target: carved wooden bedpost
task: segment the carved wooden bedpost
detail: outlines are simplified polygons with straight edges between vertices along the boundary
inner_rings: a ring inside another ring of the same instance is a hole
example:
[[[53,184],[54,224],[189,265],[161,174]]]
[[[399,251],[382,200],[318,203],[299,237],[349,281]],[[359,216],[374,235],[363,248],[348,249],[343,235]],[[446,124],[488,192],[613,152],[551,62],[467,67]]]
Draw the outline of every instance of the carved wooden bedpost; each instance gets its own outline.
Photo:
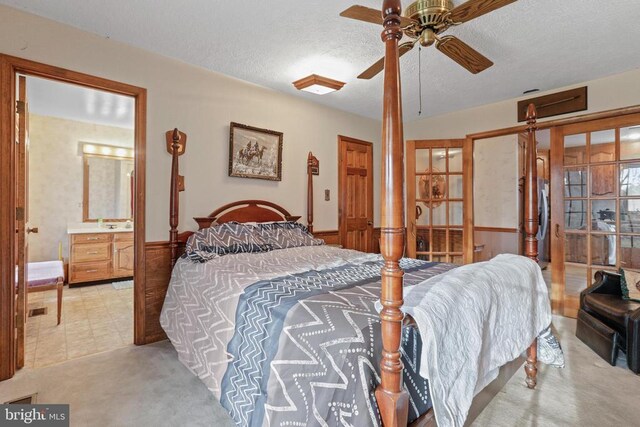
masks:
[[[382,169],[381,252],[385,262],[382,272],[381,302],[383,306],[381,313],[383,351],[381,363],[381,382],[375,393],[384,427],[406,426],[408,415],[408,394],[403,388],[402,374],[403,368],[400,351],[403,315],[400,309],[403,303],[403,272],[399,265],[399,261],[403,254],[405,241],[403,190],[404,156],[398,43],[403,36],[400,25],[401,4],[399,0],[384,0],[382,12],[384,23],[382,38],[385,45],[384,90],[382,141]]]
[[[314,217],[313,212],[314,208],[313,201],[313,182],[314,168],[318,168],[318,160],[310,151],[308,155],[307,166],[308,183],[307,194],[307,224],[308,230],[311,234],[313,231],[313,221]]]
[[[179,214],[179,192],[184,190],[184,185],[183,178],[179,174],[179,166],[178,157],[185,153],[187,136],[176,128],[172,131],[166,131],[167,150],[172,156],[172,160],[170,192],[170,238],[171,260],[172,269],[178,257],[178,236]]]
[[[525,256],[538,263],[538,243],[537,236],[539,225],[538,199],[537,158],[536,127],[537,115],[535,105],[529,104],[527,112],[528,135],[525,153],[525,195],[524,200]],[[531,389],[535,388],[536,384],[537,368],[537,337],[527,351],[527,357],[525,365],[526,376],[526,385]]]

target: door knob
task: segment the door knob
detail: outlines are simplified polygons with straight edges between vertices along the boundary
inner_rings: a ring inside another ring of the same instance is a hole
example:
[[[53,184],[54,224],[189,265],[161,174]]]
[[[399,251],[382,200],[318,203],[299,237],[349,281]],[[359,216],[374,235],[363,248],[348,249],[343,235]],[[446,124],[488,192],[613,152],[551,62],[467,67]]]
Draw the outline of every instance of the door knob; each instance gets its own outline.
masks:
[[[38,233],[38,227],[30,228],[29,226],[26,230],[26,233],[30,234],[31,233]]]
[[[373,221],[367,221],[367,225],[369,226],[373,226]]]

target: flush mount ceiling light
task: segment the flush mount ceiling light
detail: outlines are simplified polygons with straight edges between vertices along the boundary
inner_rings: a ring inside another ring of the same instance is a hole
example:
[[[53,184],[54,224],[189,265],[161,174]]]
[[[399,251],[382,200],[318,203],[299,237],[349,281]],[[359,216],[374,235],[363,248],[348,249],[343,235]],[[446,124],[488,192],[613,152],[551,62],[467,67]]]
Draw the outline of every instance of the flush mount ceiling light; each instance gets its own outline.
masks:
[[[346,83],[313,74],[309,76],[293,82],[296,89],[316,94],[321,95],[340,90]]]

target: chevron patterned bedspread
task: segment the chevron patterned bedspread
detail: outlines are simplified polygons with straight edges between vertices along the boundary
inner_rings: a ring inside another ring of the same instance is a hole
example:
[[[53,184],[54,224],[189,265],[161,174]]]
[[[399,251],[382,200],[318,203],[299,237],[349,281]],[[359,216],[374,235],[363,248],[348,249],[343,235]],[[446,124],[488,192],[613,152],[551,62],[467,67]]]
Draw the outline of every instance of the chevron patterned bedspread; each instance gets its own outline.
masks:
[[[195,263],[183,258],[175,266],[161,315],[161,324],[177,351],[181,361],[207,385],[239,426],[333,426],[337,425],[370,426],[381,425],[373,392],[378,383],[381,346],[379,317],[374,305],[380,294],[381,256],[325,246],[284,249],[261,253],[227,255],[204,263]],[[410,420],[431,408],[427,381],[419,376],[420,336],[414,329],[405,328],[402,353],[406,371],[403,382],[410,395]],[[405,271],[405,285],[415,284],[455,266],[404,259],[400,262]]]

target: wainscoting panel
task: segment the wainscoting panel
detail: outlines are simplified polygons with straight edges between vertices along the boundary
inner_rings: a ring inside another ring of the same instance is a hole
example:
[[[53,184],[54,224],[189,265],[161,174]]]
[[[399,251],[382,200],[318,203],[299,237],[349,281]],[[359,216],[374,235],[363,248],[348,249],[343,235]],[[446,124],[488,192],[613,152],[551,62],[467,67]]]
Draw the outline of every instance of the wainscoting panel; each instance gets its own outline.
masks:
[[[327,231],[314,231],[313,233],[314,237],[319,238],[324,240],[327,245],[340,245],[339,230],[329,230]],[[372,244],[372,253],[380,253],[380,237],[381,231],[379,227],[375,227],[373,231]]]
[[[314,231],[313,233],[314,237],[319,238],[324,240],[327,245],[335,245],[340,244],[339,239],[339,234],[338,230],[331,230],[327,231]]]
[[[517,229],[499,228],[475,227],[474,232],[474,243],[478,251],[474,255],[474,262],[478,262],[487,261],[499,254],[504,253],[521,254],[520,245],[520,234]]]
[[[150,242],[145,244],[146,262],[146,279],[144,296],[145,304],[144,329],[145,344],[163,340],[166,336],[159,323],[159,318],[171,275],[171,253],[168,240],[167,242]]]

